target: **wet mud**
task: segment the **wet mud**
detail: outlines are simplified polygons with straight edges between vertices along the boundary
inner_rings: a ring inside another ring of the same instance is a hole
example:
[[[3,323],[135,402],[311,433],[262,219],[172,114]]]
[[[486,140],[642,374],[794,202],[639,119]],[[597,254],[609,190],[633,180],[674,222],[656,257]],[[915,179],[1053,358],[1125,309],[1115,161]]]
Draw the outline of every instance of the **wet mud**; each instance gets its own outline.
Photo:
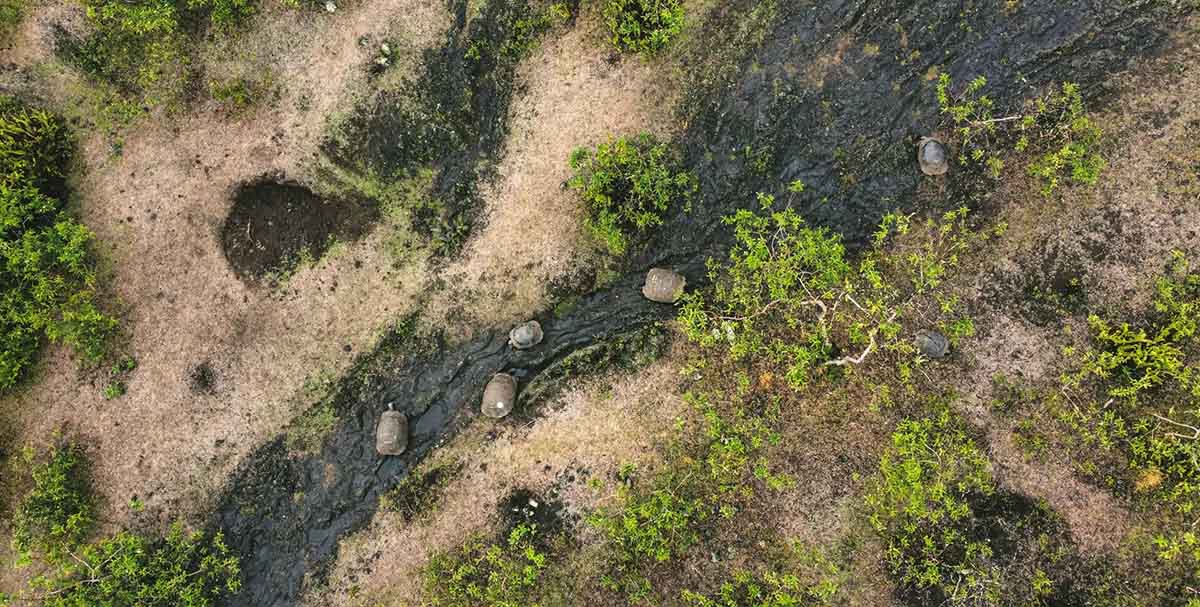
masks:
[[[388,369],[387,380],[357,375],[355,384],[343,387],[333,404],[340,421],[318,454],[297,457],[289,453],[281,436],[257,450],[235,476],[220,503],[213,525],[224,531],[231,547],[243,558],[244,590],[228,603],[234,605],[295,605],[306,584],[319,583],[343,536],[366,525],[378,506],[380,495],[397,485],[408,472],[459,426],[477,414],[484,385],[494,372],[511,372],[523,387],[544,369],[577,350],[624,331],[670,317],[675,309],[641,298],[641,276],[629,276],[605,292],[586,297],[569,319],[538,318],[545,332],[545,342],[529,351],[516,351],[507,346],[507,331],[494,331],[463,345],[447,347],[438,337],[406,338],[386,360],[372,361],[370,365]],[[409,450],[402,456],[381,458],[375,453],[373,436],[377,419],[390,403],[409,418],[410,432]],[[519,392],[517,410],[525,406]]]
[[[353,241],[364,235],[379,219],[378,208],[373,204],[338,200],[320,196],[300,184],[264,179],[241,185],[234,192],[232,205],[221,231],[222,250],[232,269],[245,282],[258,282],[272,274],[286,274],[304,258],[317,259],[336,241]]]
[[[763,43],[739,56],[738,68],[691,91],[685,104],[687,130],[678,142],[703,185],[691,212],[671,217],[646,248],[629,256],[626,275],[602,292],[586,295],[562,318],[538,318],[546,333],[543,344],[527,352],[509,349],[504,331],[487,332],[463,344],[448,345],[435,338],[381,345],[389,354],[345,379],[337,407],[340,422],[319,453],[305,456],[288,455],[282,437],[255,451],[230,483],[213,521],[243,560],[244,589],[229,605],[294,606],[308,585],[319,584],[343,536],[368,524],[380,497],[477,411],[483,385],[499,370],[517,375],[521,388],[575,351],[673,316],[674,307],[644,301],[639,290],[647,267],[672,266],[687,277],[689,286],[705,284],[705,258],[724,252],[730,237],[719,219],[739,208],[754,208],[756,191],[780,193],[777,204],[797,207],[810,222],[841,232],[850,244],[861,243],[885,211],[933,211],[965,203],[986,214],[989,202],[971,175],[955,169],[940,184],[937,196],[920,195],[923,177],[916,167],[915,144],[940,124],[930,70],[948,71],[958,83],[983,74],[1001,112],[1047,85],[1064,80],[1078,81],[1090,97],[1103,96],[1104,76],[1163,41],[1170,3],[1025,1],[1010,12],[1002,3],[955,0],[904,4],[862,2],[780,3]],[[380,459],[373,449],[374,423],[390,402],[410,418],[410,451],[399,457]],[[712,39],[754,3],[737,0],[714,16]],[[782,189],[796,178],[809,185],[804,195],[791,200]]]

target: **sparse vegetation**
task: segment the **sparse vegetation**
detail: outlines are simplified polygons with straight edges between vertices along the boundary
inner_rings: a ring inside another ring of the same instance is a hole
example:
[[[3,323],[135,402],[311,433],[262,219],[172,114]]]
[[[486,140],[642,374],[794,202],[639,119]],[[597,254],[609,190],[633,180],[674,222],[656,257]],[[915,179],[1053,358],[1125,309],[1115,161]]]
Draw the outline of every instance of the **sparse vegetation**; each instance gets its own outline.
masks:
[[[36,556],[46,568],[30,580],[28,593],[10,597],[0,595],[0,603],[8,599],[54,607],[211,607],[223,595],[240,589],[240,571],[238,559],[230,554],[220,534],[209,536],[201,532],[186,533],[180,524],[174,524],[166,538],[150,538],[123,530],[96,542],[85,543],[95,522],[86,459],[81,448],[66,442],[39,459],[28,449],[25,456],[32,478],[32,488],[20,503],[14,521],[14,546],[22,564],[30,564]]]
[[[95,269],[90,249],[92,233],[69,216],[60,197],[65,193],[65,168],[69,162],[70,141],[61,120],[48,112],[24,106],[9,98],[0,98],[0,280],[5,290],[0,316],[5,335],[0,356],[0,390],[10,390],[27,374],[45,338],[70,345],[88,363],[98,363],[107,353],[108,343],[116,328],[116,321],[100,312],[96,305]]]
[[[679,161],[669,147],[646,133],[633,138],[618,137],[600,145],[593,151],[581,148],[572,153],[569,162],[574,174],[567,184],[579,193],[587,209],[586,227],[614,255],[624,255],[632,242],[663,222],[665,214],[674,206],[683,205],[685,211],[698,188],[697,177],[679,167]]]
[[[537,547],[538,530],[535,525],[517,525],[501,542],[488,543],[478,536],[472,536],[460,547],[451,552],[436,555],[430,562],[425,572],[425,604],[435,607],[534,607],[531,595],[546,566],[547,555]]]
[[[456,463],[442,463],[431,466],[422,472],[415,471],[409,474],[398,484],[379,498],[379,505],[382,510],[399,512],[407,520],[413,520],[424,515],[435,506],[444,489],[459,473],[464,466],[460,461]]]
[[[333,430],[338,419],[331,404],[327,400],[322,400],[296,419],[286,434],[285,443],[289,450],[305,452],[311,452],[318,451],[329,434]]]
[[[213,31],[227,33],[241,24],[257,10],[255,0],[151,0],[133,4],[114,0],[85,0],[84,5],[91,32],[82,41],[64,37],[59,43],[68,60],[77,66],[101,88],[110,88],[123,97],[150,108],[178,109],[184,101],[186,92],[197,72],[194,49],[210,25]]]
[[[721,585],[718,593],[706,595],[686,590],[682,593],[683,602],[689,607],[794,607],[832,604],[840,589],[839,578],[841,574],[839,567],[817,552],[806,550],[799,546],[792,546],[793,560],[798,560],[811,571],[803,571],[780,567],[767,568],[757,573],[745,570],[734,571]]]
[[[694,433],[685,432],[680,435],[681,451],[670,466],[642,484],[619,487],[620,505],[593,513],[587,521],[603,533],[607,568],[601,579],[604,588],[624,594],[631,604],[647,599],[652,591],[650,576],[657,567],[678,558],[699,541],[701,532],[712,519],[732,519],[752,496],[756,485],[779,491],[790,486],[793,479],[773,472],[765,455],[767,449],[778,443],[780,437],[770,426],[778,412],[772,409],[765,415],[752,415],[739,406],[724,403],[720,406],[703,394],[689,393],[686,397],[702,420]]]
[[[1200,570],[1200,543],[1194,531],[1194,513],[1200,505],[1200,430],[1200,340],[1196,339],[1200,321],[1200,273],[1195,273],[1186,257],[1177,252],[1166,275],[1157,281],[1152,312],[1142,322],[1115,324],[1094,314],[1089,317],[1092,345],[1080,351],[1067,349],[1078,369],[1062,376],[1063,396],[1071,406],[1056,405],[1059,417],[1072,431],[1083,448],[1092,451],[1083,470],[1112,486],[1129,485],[1157,511],[1162,531],[1153,539],[1161,558],[1170,561],[1185,558]],[[1102,456],[1097,466],[1096,449]]]
[[[270,77],[255,79],[243,77],[220,80],[209,80],[209,93],[212,98],[219,103],[226,112],[232,115],[238,115],[247,111],[270,95],[274,85]]]
[[[684,6],[679,0],[606,0],[603,10],[603,15],[608,24],[613,44],[623,50],[652,55],[662,50],[681,33],[684,23]]]
[[[0,0],[0,43],[5,42],[15,31],[20,25],[23,19],[25,11],[25,0]]]

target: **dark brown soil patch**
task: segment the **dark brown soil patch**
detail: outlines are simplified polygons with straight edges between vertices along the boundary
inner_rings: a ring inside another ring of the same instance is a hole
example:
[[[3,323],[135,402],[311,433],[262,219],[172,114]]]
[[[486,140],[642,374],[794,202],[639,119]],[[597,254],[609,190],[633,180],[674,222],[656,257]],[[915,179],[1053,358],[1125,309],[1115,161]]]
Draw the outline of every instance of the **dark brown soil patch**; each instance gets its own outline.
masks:
[[[256,282],[287,274],[304,259],[319,259],[335,241],[355,240],[363,236],[379,218],[378,208],[372,204],[332,199],[320,196],[300,184],[263,179],[239,186],[233,197],[233,205],[221,231],[222,249],[233,270],[245,282]]]
[[[216,371],[213,367],[210,362],[206,360],[196,365],[189,370],[188,375],[189,386],[191,391],[195,394],[215,394],[217,387],[218,376]]]

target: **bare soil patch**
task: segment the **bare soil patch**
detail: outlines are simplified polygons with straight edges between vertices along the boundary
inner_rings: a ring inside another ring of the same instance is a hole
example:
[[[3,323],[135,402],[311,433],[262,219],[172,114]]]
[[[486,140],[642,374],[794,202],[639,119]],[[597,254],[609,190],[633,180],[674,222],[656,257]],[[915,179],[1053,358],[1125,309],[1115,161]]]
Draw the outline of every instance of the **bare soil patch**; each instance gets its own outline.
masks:
[[[263,278],[269,273],[286,272],[295,267],[300,257],[320,259],[334,242],[359,240],[379,218],[378,209],[373,205],[361,202],[336,200],[316,194],[301,184],[290,182],[279,182],[263,179],[238,186],[234,194],[232,207],[221,229],[221,241],[224,254],[233,270],[244,280],[253,282]]]

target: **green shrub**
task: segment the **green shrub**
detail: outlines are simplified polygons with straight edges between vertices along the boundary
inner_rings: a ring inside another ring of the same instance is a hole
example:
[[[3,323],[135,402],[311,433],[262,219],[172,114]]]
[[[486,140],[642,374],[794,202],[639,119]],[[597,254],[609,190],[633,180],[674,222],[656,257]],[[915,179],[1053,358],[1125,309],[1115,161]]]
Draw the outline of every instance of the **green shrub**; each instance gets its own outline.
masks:
[[[682,446],[683,453],[671,458],[673,465],[650,480],[647,486],[622,486],[619,491],[620,506],[596,511],[588,517],[589,524],[599,530],[604,538],[607,568],[601,579],[605,588],[625,594],[631,604],[646,599],[652,591],[649,577],[655,568],[676,558],[698,542],[704,525],[716,514],[723,518],[732,518],[753,495],[756,481],[776,491],[794,485],[793,479],[772,473],[764,453],[771,446],[778,444],[780,437],[770,426],[778,412],[774,406],[763,416],[752,415],[737,406],[719,408],[708,396],[689,392],[684,398],[699,415],[700,427],[694,443]]]
[[[692,487],[679,487],[686,478],[675,475],[665,475],[656,479],[654,489],[640,493],[632,493],[622,490],[623,504],[618,511],[593,514],[588,522],[601,531],[608,549],[610,571],[602,576],[602,584],[610,590],[622,592],[633,602],[641,600],[649,595],[651,588],[646,572],[656,564],[665,563],[699,541],[698,525],[710,515],[703,499],[684,493]]]
[[[1078,85],[1068,82],[1040,97],[1026,101],[1020,113],[999,117],[993,115],[995,104],[989,96],[981,92],[988,82],[982,76],[975,78],[958,94],[951,93],[952,82],[948,74],[942,73],[936,89],[941,112],[950,117],[959,140],[961,165],[981,164],[992,177],[999,177],[1004,167],[1003,153],[1009,146],[1014,152],[1037,151],[1026,172],[1042,181],[1042,194],[1049,196],[1058,186],[1064,176],[1079,184],[1094,185],[1107,164],[1098,150],[1103,130],[1086,114]]]
[[[1020,125],[1023,132],[1016,145],[1018,151],[1023,150],[1029,143],[1031,136],[1041,141],[1041,146],[1049,149],[1035,158],[1028,168],[1029,174],[1040,179],[1043,184],[1043,195],[1049,195],[1059,185],[1061,174],[1078,184],[1095,185],[1107,163],[1098,151],[1103,131],[1085,112],[1077,84],[1065,82],[1060,89],[1030,103]]]
[[[4,299],[0,301],[0,323],[4,329],[3,349],[0,353],[0,389],[11,389],[21,378],[36,356],[42,336],[68,344],[89,361],[99,361],[106,352],[109,339],[115,330],[116,321],[99,312],[95,306],[94,271],[88,249],[92,238],[90,231],[70,218],[61,210],[58,202],[43,195],[30,186],[11,186],[0,184],[0,283],[5,285]]]
[[[138,100],[146,106],[155,107],[173,104],[182,98],[190,70],[190,61],[186,47],[187,39],[181,28],[178,5],[170,0],[142,0],[132,3],[115,0],[84,0],[87,18],[91,26],[91,34],[80,43],[68,47],[69,58],[98,82],[113,86],[124,95]]]
[[[1200,322],[1200,274],[1190,272],[1190,268],[1183,256],[1177,256],[1172,276],[1163,277],[1157,283],[1154,303],[1155,317],[1147,326],[1134,328],[1127,322],[1116,327],[1093,313],[1088,320],[1097,348],[1082,353],[1080,370],[1063,378],[1068,386],[1075,388],[1089,378],[1101,379],[1109,396],[1135,406],[1141,394],[1167,384],[1173,384],[1185,393],[1192,392],[1200,399],[1200,372],[1185,360],[1185,349],[1195,340]]]
[[[0,43],[5,42],[15,31],[20,25],[23,19],[25,10],[25,0],[0,0]]]
[[[92,500],[85,459],[80,448],[71,443],[53,447],[43,458],[37,458],[30,448],[24,452],[24,461],[30,470],[33,486],[17,506],[13,520],[13,546],[21,562],[28,562],[35,553],[46,555],[50,558],[60,557],[86,539],[94,524]]]
[[[546,565],[546,555],[536,547],[537,530],[535,525],[521,524],[514,528],[502,543],[488,544],[475,535],[454,551],[435,555],[424,572],[425,604],[434,607],[537,607],[530,597]]]
[[[571,11],[567,3],[554,3],[545,9],[523,18],[517,19],[513,24],[511,34],[501,43],[501,53],[512,60],[519,60],[529,55],[537,47],[540,36],[553,28],[567,22],[571,17]]]
[[[1200,410],[1200,339],[1197,332],[1200,321],[1200,275],[1178,251],[1168,272],[1157,281],[1152,312],[1138,324],[1115,324],[1095,315],[1089,317],[1093,344],[1078,353],[1068,349],[1067,354],[1077,355],[1078,369],[1061,377],[1065,393],[1073,405],[1058,416],[1074,431],[1082,446],[1098,454],[1118,454],[1121,460],[1109,473],[1113,485],[1117,476],[1131,476],[1129,484],[1157,511],[1160,531],[1153,540],[1162,558],[1169,561],[1184,556],[1200,571],[1200,539],[1194,530],[1195,513],[1200,507]]]
[[[0,95],[0,184],[11,186],[22,184],[39,189],[60,189],[71,154],[71,141],[65,125],[58,117],[44,110],[24,106],[13,98]],[[3,228],[9,228],[11,219],[5,217]]]
[[[965,604],[968,598],[989,596],[996,591],[997,577],[986,562],[992,554],[988,543],[966,533],[974,515],[968,499],[974,494],[992,494],[994,487],[985,457],[946,409],[937,416],[917,421],[903,421],[892,437],[892,446],[880,460],[880,478],[865,498],[870,514],[870,523],[887,543],[885,563],[903,586],[939,592],[949,604]]]
[[[96,81],[145,106],[173,108],[182,102],[195,72],[192,47],[198,44],[206,23],[219,30],[229,30],[243,22],[257,10],[256,0],[139,0],[132,2],[117,0],[83,0],[90,29],[88,37],[79,42],[69,41],[64,45],[68,58]],[[200,27],[184,27],[194,22]]]
[[[724,347],[734,360],[755,359],[783,366],[788,383],[798,388],[808,384],[815,372],[826,367],[859,365],[879,350],[899,356],[902,371],[917,357],[905,324],[923,306],[937,305],[935,316],[945,317],[956,309],[953,298],[940,298],[939,293],[945,276],[957,263],[958,254],[967,248],[970,233],[965,224],[966,209],[955,210],[938,219],[914,224],[908,215],[888,214],[874,237],[872,247],[857,264],[849,263],[839,237],[821,228],[810,228],[793,209],[770,213],[775,198],[760,194],[761,213],[742,209],[724,221],[734,229],[735,241],[726,262],[709,261],[712,293],[696,291],[684,295],[679,320],[690,339],[703,345]],[[970,334],[969,325],[950,324],[943,328],[950,334]]]
[[[654,54],[666,47],[669,42],[681,33],[684,23],[684,9],[680,0],[607,0],[603,10],[603,15],[609,26],[613,44],[622,49],[645,54]]]
[[[31,585],[43,597],[42,606],[47,607],[211,607],[224,595],[237,592],[241,586],[239,560],[231,555],[220,533],[210,537],[201,532],[186,533],[177,522],[165,538],[152,540],[124,531],[97,543],[85,546],[69,559],[60,559],[53,575],[36,578]]]
[[[686,209],[698,188],[698,181],[695,176],[679,167],[679,162],[665,143],[657,142],[651,135],[644,134],[632,139],[621,137],[599,145],[594,152],[581,148],[572,153],[569,162],[574,173],[567,184],[579,193],[587,208],[586,226],[615,255],[621,255],[627,250],[630,240],[663,223],[663,216],[674,204],[683,203]]]
[[[188,0],[188,8],[208,13],[209,19],[213,25],[219,28],[229,28],[237,26],[257,12],[257,0]]]
[[[99,312],[95,305],[95,272],[89,249],[93,234],[66,214],[61,201],[52,197],[38,187],[59,189],[68,159],[69,142],[60,119],[41,111],[25,108],[8,99],[0,97],[0,284],[5,285],[0,305],[0,325],[4,335],[0,351],[0,390],[12,389],[24,375],[35,358],[43,337],[68,344],[90,363],[102,359],[117,322]]]

